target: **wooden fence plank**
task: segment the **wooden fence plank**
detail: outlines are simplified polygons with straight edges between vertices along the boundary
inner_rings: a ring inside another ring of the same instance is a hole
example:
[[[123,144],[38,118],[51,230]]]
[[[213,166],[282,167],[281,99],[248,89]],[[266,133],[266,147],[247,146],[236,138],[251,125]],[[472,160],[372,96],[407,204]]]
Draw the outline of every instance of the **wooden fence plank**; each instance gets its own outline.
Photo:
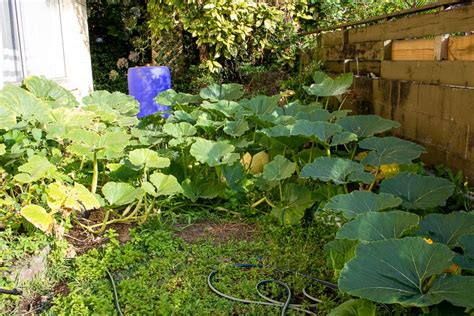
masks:
[[[381,65],[381,77],[385,79],[396,80],[403,80],[435,84],[462,86],[474,87],[474,63],[467,61],[383,61]]]
[[[334,32],[329,32],[321,34],[321,43],[322,47],[330,47],[340,45],[344,44],[343,43],[343,31],[332,31]]]
[[[474,35],[469,35],[471,36],[453,37],[450,38],[448,44],[448,60],[457,60],[474,61]]]
[[[322,60],[337,60],[356,59],[379,60],[383,59],[383,49],[384,47],[383,42],[367,42],[365,43],[360,43],[344,45],[340,45],[332,47],[324,47],[321,52],[322,52]]]
[[[372,41],[382,41],[392,39],[399,39],[412,38],[433,35],[438,35],[459,32],[466,32],[474,30],[474,5],[468,4],[467,6],[438,12],[429,14],[417,15],[362,28],[349,29],[348,42],[352,43]]]
[[[339,73],[352,72],[357,75],[363,75],[372,74],[377,76],[380,75],[381,70],[381,61],[354,61],[329,61],[325,62],[325,66],[327,71],[333,73]]]
[[[434,50],[435,44],[434,40],[430,39],[421,39],[417,40],[399,40],[393,41],[392,46],[392,60],[434,60]]]

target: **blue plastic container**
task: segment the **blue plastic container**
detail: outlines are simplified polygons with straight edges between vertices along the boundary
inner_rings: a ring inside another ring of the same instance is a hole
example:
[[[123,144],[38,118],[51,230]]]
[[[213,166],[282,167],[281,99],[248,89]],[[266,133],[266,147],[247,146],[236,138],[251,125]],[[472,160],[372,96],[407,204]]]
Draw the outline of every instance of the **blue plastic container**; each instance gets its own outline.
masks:
[[[145,67],[134,67],[128,69],[128,82],[129,94],[137,99],[140,104],[140,111],[137,116],[142,117],[153,114],[157,112],[163,112],[169,110],[169,107],[158,104],[154,102],[154,98],[161,92],[171,88],[171,79],[170,68],[163,66],[147,66]],[[169,114],[162,114],[165,118],[169,116]]]

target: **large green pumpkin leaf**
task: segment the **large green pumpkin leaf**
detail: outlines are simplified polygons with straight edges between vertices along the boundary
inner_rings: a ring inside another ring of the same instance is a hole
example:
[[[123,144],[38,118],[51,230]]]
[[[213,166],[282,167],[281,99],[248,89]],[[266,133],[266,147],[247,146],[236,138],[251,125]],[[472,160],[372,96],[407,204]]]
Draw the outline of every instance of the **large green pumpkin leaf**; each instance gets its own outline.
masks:
[[[278,95],[270,97],[266,96],[259,95],[249,100],[243,100],[239,103],[245,108],[246,112],[245,113],[249,115],[253,115],[258,116],[273,113],[278,107],[278,103],[280,98]]]
[[[324,247],[326,257],[326,261],[329,268],[334,271],[335,278],[339,278],[340,271],[342,270],[346,262],[352,259],[355,255],[355,250],[359,242],[352,240],[338,239],[328,242]]]
[[[466,255],[473,259],[474,259],[474,234],[470,235],[464,235],[459,237],[458,241],[460,245],[463,249],[464,253],[464,255]]]
[[[314,204],[315,200],[310,190],[303,186],[293,183],[289,183],[283,187],[283,192],[282,201],[277,206],[273,208],[271,214],[279,220],[281,224],[292,225],[299,224],[304,215],[306,209],[310,208]]]
[[[436,242],[443,243],[452,248],[459,246],[459,238],[464,235],[474,235],[474,213],[458,212],[454,212],[447,214],[432,214],[428,215],[421,221],[418,235],[429,238]]]
[[[183,192],[183,189],[176,179],[173,175],[167,175],[160,173],[153,173],[150,177],[150,182],[155,186],[156,190],[156,196],[167,195],[167,196],[172,195],[178,194]]]
[[[263,133],[269,137],[290,137],[293,126],[294,125],[277,125],[272,127],[259,130],[259,132]]]
[[[212,102],[212,103],[205,101],[201,104],[201,107],[207,110],[214,111],[220,113],[229,118],[233,118],[238,111],[239,111],[241,107],[238,102],[225,100],[220,100],[217,102]]]
[[[247,121],[243,119],[238,119],[240,120],[232,121],[225,121],[224,128],[224,132],[229,135],[235,137],[239,137],[249,130],[249,126]]]
[[[24,121],[38,121],[42,123],[47,122],[49,117],[49,111],[51,108],[45,101],[37,97],[28,91],[17,86],[7,84],[0,92],[0,104],[2,108],[4,107],[14,112],[17,118],[20,117]]]
[[[101,205],[96,196],[85,187],[79,183],[75,183],[73,188],[58,182],[50,184],[46,190],[47,196],[47,205],[53,210],[57,211],[64,208],[66,209],[80,211],[96,209],[100,208]]]
[[[351,143],[349,142],[357,141],[358,138],[357,135],[351,132],[338,132],[340,133],[336,133],[332,138],[330,144],[330,146],[336,146]]]
[[[377,309],[376,305],[369,301],[361,299],[356,300],[352,299],[345,302],[334,309],[327,316],[376,316]]]
[[[231,165],[224,165],[222,168],[222,173],[224,177],[229,188],[230,188],[234,191],[239,192],[243,190],[243,185],[246,178],[246,177],[243,165],[240,161],[237,161]]]
[[[21,208],[20,214],[27,220],[36,227],[42,231],[46,233],[50,233],[53,229],[54,221],[53,217],[42,207],[37,205],[29,205]]]
[[[228,84],[224,84],[220,85],[216,84],[210,85],[200,91],[200,97],[204,99],[212,101],[225,100],[231,100],[231,101],[239,99],[243,96],[243,86],[239,84],[233,83]]]
[[[196,158],[196,160],[202,163],[205,163],[212,167],[219,165],[226,164],[231,164],[240,158],[238,154],[234,153],[234,146],[221,141],[220,142],[216,142],[208,140],[202,138],[198,138],[195,143],[191,146],[190,151],[191,155]]]
[[[195,202],[198,198],[208,199],[212,199],[217,197],[223,192],[225,187],[215,178],[207,178],[205,179],[202,178],[194,180],[186,179],[182,183],[183,192],[185,196]]]
[[[336,122],[341,126],[347,131],[354,133],[360,138],[370,137],[376,134],[380,133],[396,128],[401,127],[399,123],[391,120],[385,119],[377,115],[354,115],[350,116],[346,116]]]
[[[82,144],[88,147],[92,150],[96,149],[99,146],[100,136],[98,133],[91,131],[84,130],[79,128],[74,128],[76,129],[72,129],[67,135],[67,138],[74,142]]]
[[[133,97],[120,92],[115,92],[111,93],[107,91],[100,90],[92,92],[89,96],[84,97],[82,100],[85,106],[84,108],[95,112],[106,118],[108,114],[112,114],[109,112],[115,112],[122,115],[135,116],[139,111],[139,104],[137,100]]]
[[[408,232],[417,226],[419,222],[419,215],[401,211],[392,211],[388,212],[368,212],[360,214],[353,220],[343,225],[338,231],[335,238],[364,241],[368,242],[394,238],[401,238]]]
[[[78,103],[76,99],[72,93],[55,82],[47,79],[43,77],[33,76],[29,76],[23,80],[23,84],[26,88],[28,90],[36,96],[40,98],[56,100],[62,102],[59,104],[68,105],[77,105]]]
[[[131,185],[127,183],[119,182],[107,182],[102,188],[102,192],[105,198],[111,206],[117,206],[126,205],[131,203],[138,199],[143,193],[142,188],[135,188]]]
[[[149,149],[144,148],[142,149],[137,149],[129,152],[129,159],[132,164],[139,167],[154,168],[165,168],[170,166],[170,160],[167,158],[159,157],[157,152]]]
[[[18,171],[22,173],[15,174],[14,179],[21,183],[30,183],[39,180],[39,179],[51,177],[56,171],[56,167],[49,162],[47,158],[35,155],[28,159],[28,162],[18,167]]]
[[[200,96],[184,93],[178,93],[172,89],[169,89],[159,93],[155,98],[154,101],[158,104],[174,107],[176,104],[180,104],[185,105],[191,103],[195,103],[201,101],[201,97]]]
[[[436,298],[436,300],[445,300],[456,306],[460,306],[468,308],[474,308],[474,276],[445,275],[435,280],[429,291],[429,295]]]
[[[415,159],[419,158],[421,154],[426,150],[421,146],[409,141],[403,140],[399,138],[390,136],[381,138],[377,137],[373,137],[367,138],[359,142],[359,148],[370,150],[368,154],[362,161],[362,163],[367,165],[378,166],[386,164],[410,164]]]
[[[369,212],[377,212],[382,210],[394,208],[400,205],[403,201],[398,197],[384,193],[377,194],[369,191],[357,191],[359,190],[351,192],[350,194],[343,194],[334,196],[323,208],[341,212],[342,212],[345,218],[351,219],[362,213]]]
[[[415,237],[408,237],[401,239],[388,239],[359,245],[356,250],[356,256],[346,264],[341,273],[339,281],[339,289],[351,295],[368,299],[375,302],[388,304],[397,303],[404,305],[421,306],[427,306],[439,303],[443,298],[426,295],[423,288],[424,282],[433,275],[439,274],[451,265],[451,261],[454,255],[446,245],[436,243],[430,245],[421,238]]]
[[[0,130],[4,130],[7,131],[11,129],[16,126],[17,123],[16,116],[15,112],[6,106],[3,106],[1,99],[0,101]]]
[[[474,234],[472,235],[464,235],[460,237],[459,236],[458,242],[461,247],[463,250],[463,255],[456,256],[454,260],[454,262],[458,264],[462,269],[468,270],[472,272],[474,272]]]
[[[195,135],[197,131],[195,127],[189,123],[185,122],[182,122],[178,123],[167,123],[163,125],[163,132],[175,138],[179,138],[188,137]]]
[[[295,114],[295,118],[298,119],[302,119],[307,120],[312,122],[319,121],[329,121],[332,116],[330,112],[325,109],[319,108],[313,108],[311,111],[307,112],[299,112]]]
[[[399,197],[403,200],[402,206],[408,209],[426,209],[445,205],[447,199],[452,195],[454,188],[454,184],[445,179],[436,177],[418,175],[413,173],[401,172],[395,176],[382,181],[380,188],[380,192],[385,193],[389,193]]]
[[[275,181],[282,180],[288,178],[292,176],[296,169],[296,165],[295,163],[280,155],[277,155],[273,160],[264,166],[262,175],[265,180],[277,180]]]
[[[303,136],[317,139],[323,143],[328,144],[331,137],[338,133],[342,131],[341,126],[333,123],[319,121],[313,122],[305,120],[298,120],[293,126],[291,130],[291,136]]]
[[[308,87],[305,86],[303,87],[308,94],[322,97],[333,96],[337,96],[342,94],[348,91],[352,85],[353,79],[353,73],[346,73],[339,76],[333,79],[323,72],[317,71],[313,76],[315,83]]]
[[[97,146],[106,150],[107,151],[118,153],[122,152],[129,143],[130,135],[124,132],[116,131],[118,132],[107,132],[103,135],[101,135],[100,140]]]
[[[358,182],[371,183],[375,179],[373,175],[364,172],[364,166],[356,162],[346,159],[341,158],[319,157],[311,163],[305,165],[302,170],[300,176],[303,178],[309,178],[326,182],[332,181],[337,184],[344,184],[350,182]]]

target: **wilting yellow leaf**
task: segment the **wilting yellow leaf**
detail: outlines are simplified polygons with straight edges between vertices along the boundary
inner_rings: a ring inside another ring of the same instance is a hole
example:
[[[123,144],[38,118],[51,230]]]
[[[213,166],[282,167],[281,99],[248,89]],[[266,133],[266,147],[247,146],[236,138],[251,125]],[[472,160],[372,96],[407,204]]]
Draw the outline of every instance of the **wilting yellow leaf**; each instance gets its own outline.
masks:
[[[252,158],[252,156],[249,152],[245,153],[241,160],[241,162],[245,168],[247,170],[251,173],[254,174],[258,174],[262,172],[263,172],[263,168],[269,161],[269,157],[267,153],[263,151],[256,153]]]
[[[53,228],[54,220],[52,216],[42,207],[37,205],[29,205],[22,208],[20,212],[22,216],[36,227],[46,233],[50,233]]]

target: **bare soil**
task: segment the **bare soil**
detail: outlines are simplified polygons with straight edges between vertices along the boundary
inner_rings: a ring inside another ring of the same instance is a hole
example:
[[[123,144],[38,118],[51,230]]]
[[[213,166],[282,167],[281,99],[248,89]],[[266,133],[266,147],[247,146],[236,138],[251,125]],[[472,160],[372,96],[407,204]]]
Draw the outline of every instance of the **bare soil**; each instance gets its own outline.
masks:
[[[176,225],[176,235],[189,243],[195,243],[201,240],[211,240],[217,243],[227,243],[233,241],[250,241],[255,237],[257,229],[256,225],[249,224],[241,222],[225,222],[201,221],[188,225]]]

